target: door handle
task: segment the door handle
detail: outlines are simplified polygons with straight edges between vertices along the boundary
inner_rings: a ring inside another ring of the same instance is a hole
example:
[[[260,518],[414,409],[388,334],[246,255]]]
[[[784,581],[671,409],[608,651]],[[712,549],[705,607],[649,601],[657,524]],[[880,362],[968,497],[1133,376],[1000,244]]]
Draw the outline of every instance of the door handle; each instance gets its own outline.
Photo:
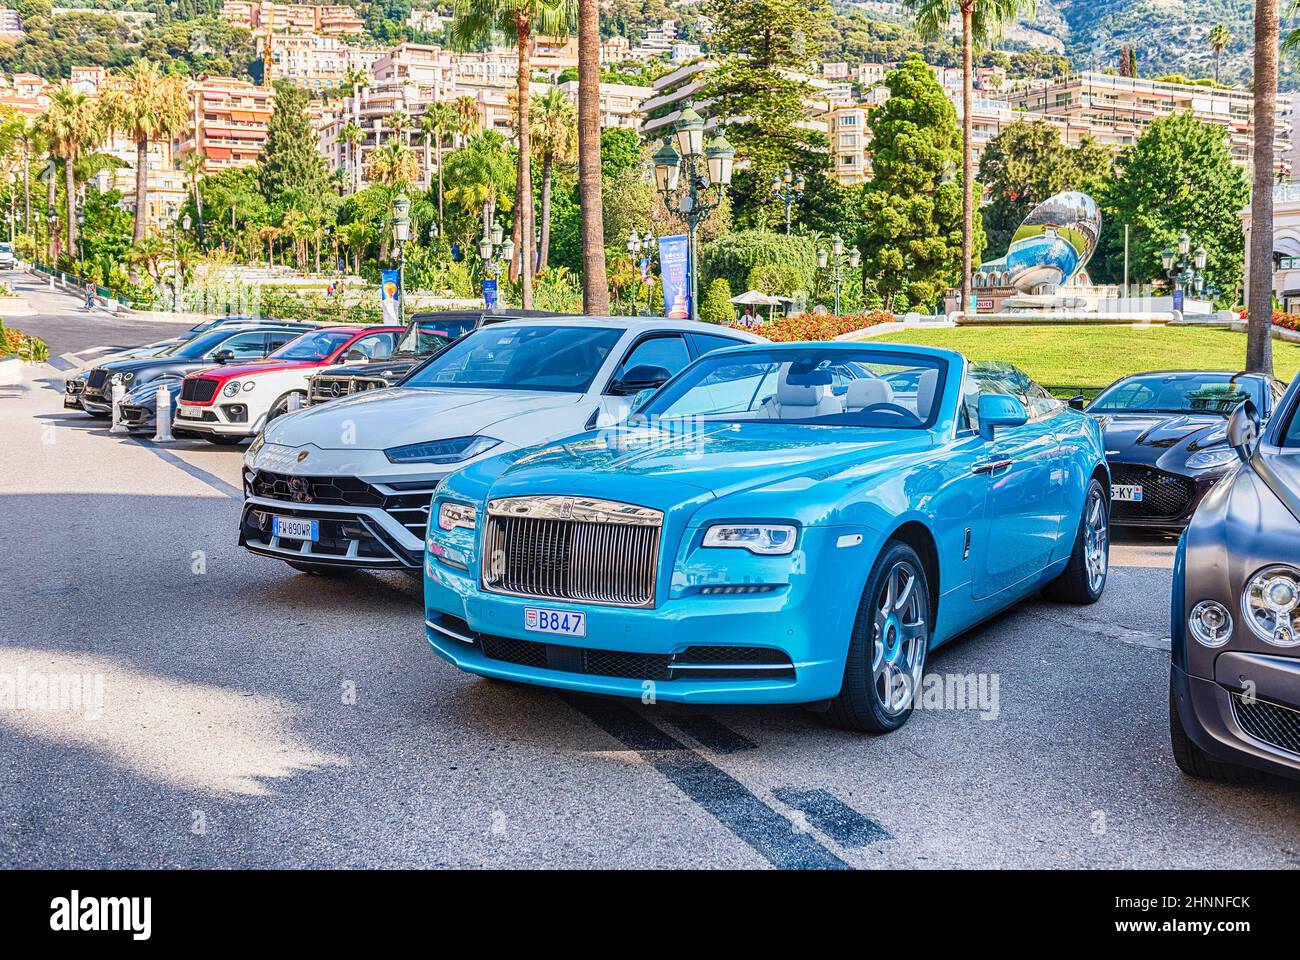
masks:
[[[1003,459],[999,460],[990,460],[984,461],[975,465],[971,468],[972,473],[976,474],[993,473],[1004,468],[1010,467],[1015,462],[1011,459]]]

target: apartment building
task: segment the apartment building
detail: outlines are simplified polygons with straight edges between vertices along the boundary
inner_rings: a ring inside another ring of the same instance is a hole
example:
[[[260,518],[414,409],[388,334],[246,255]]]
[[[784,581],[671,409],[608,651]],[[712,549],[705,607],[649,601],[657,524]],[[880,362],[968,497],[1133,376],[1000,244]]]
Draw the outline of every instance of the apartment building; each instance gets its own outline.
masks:
[[[288,4],[247,0],[225,0],[222,11],[224,19],[232,25],[255,32],[292,33],[318,33],[334,35],[356,36],[364,33],[364,22],[350,5],[322,5]]]
[[[205,170],[210,173],[250,165],[258,160],[268,135],[268,126],[273,106],[274,92],[271,88],[228,77],[205,77],[192,83],[190,89],[191,114],[189,128],[181,144],[181,154],[199,150],[206,156]]]
[[[147,187],[146,196],[146,221],[153,229],[167,229],[174,223],[187,198],[188,188],[184,174],[179,168],[178,157],[173,141],[151,141],[148,147]],[[123,133],[114,132],[109,139],[98,147],[98,151],[115,157],[123,164],[115,169],[103,171],[96,176],[96,187],[102,191],[114,189],[123,194],[119,206],[135,215],[136,166],[138,159],[136,142]]]
[[[386,55],[387,49],[352,45],[336,36],[312,33],[296,34],[270,34],[263,47],[267,53],[268,71],[267,80],[283,80],[314,90],[330,89],[343,83],[350,71],[359,70],[368,73],[377,61]]]
[[[652,87],[611,83],[601,83],[600,88],[600,124],[602,128],[611,127],[630,129],[639,132],[641,128],[641,106],[653,93]],[[578,97],[578,81],[567,81],[558,85],[559,89],[576,105]]]
[[[849,185],[861,183],[870,178],[871,168],[867,147],[870,137],[866,122],[869,108],[863,105],[848,105],[834,107],[829,114],[829,132],[831,143],[833,176],[842,184]]]
[[[7,8],[0,8],[0,38],[11,40],[21,39],[25,33],[20,14],[15,10]]]
[[[1118,124],[1126,122],[1141,131],[1151,120],[1188,110],[1201,120],[1224,127],[1229,149],[1235,162],[1249,167],[1253,159],[1253,95],[1249,90],[1221,89],[1193,84],[1182,84],[1093,72],[1083,72],[1046,81],[1039,81],[1006,95],[1005,100],[1014,109]],[[1276,176],[1289,177],[1292,146],[1291,95],[1279,95],[1277,109],[1283,120],[1278,123],[1273,160]]]

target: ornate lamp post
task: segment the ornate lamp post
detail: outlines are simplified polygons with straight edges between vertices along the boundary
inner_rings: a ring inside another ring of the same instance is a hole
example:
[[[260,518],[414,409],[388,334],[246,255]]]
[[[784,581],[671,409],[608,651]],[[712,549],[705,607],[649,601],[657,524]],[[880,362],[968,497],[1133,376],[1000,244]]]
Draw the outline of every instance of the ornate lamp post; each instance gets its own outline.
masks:
[[[698,320],[697,232],[699,226],[721,202],[731,181],[735,150],[721,133],[704,145],[704,120],[692,109],[687,108],[679,118],[673,138],[676,142],[666,138],[663,147],[653,155],[656,185],[668,212],[684,222],[688,229],[688,270],[690,278],[690,319]]]
[[[633,259],[639,271],[643,268],[641,262],[643,253],[647,269],[642,273],[649,291],[649,285],[652,281],[648,269],[650,256],[653,250],[656,239],[648,228],[643,238],[638,235],[635,229],[630,229],[626,244],[626,248]],[[636,289],[639,284],[634,287],[632,306],[632,315],[636,315],[638,303]],[[647,311],[649,308],[649,293],[647,299]]]
[[[183,310],[183,271],[179,256],[179,247],[180,231],[190,231],[192,222],[190,217],[187,213],[182,219],[173,221],[173,259],[175,275],[174,282],[175,310],[179,311]]]
[[[399,267],[398,297],[399,323],[405,323],[404,285],[405,247],[410,238],[410,198],[403,192],[399,192],[392,202],[392,223],[393,237],[397,248]]]
[[[1194,252],[1190,250],[1191,239],[1185,231],[1180,233],[1177,239],[1177,249],[1165,248],[1161,253],[1162,266],[1174,291],[1190,290],[1196,295],[1200,295],[1204,287],[1204,271],[1207,261],[1207,252],[1203,246],[1198,246]]]
[[[485,274],[495,281],[500,275],[503,264],[508,266],[513,260],[515,249],[514,241],[505,234],[499,223],[493,222],[490,229],[485,222],[484,232],[478,244],[478,252],[484,262]],[[500,307],[499,293],[492,308],[495,313]]]
[[[860,264],[860,253],[855,247],[845,256],[843,239],[837,234],[832,237],[832,244],[829,256],[825,249],[819,249],[817,256],[819,270],[825,270],[830,266],[834,292],[834,312],[838,316],[841,306],[841,293],[844,268],[857,269]]]
[[[788,237],[791,232],[791,214],[793,204],[803,195],[806,185],[805,176],[801,173],[794,174],[788,166],[781,176],[773,178],[771,185],[773,198],[784,203],[785,223],[785,232]]]

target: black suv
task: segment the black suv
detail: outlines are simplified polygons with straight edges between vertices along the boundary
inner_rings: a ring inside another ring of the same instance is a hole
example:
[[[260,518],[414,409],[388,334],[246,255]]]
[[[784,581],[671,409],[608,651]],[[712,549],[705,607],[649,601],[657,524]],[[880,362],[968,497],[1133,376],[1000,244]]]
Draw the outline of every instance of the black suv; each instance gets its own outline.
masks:
[[[230,362],[258,360],[317,326],[309,324],[270,322],[266,323],[224,324],[194,338],[170,348],[160,355],[116,361],[89,370],[80,398],[81,407],[92,416],[110,416],[112,411],[112,387],[119,382],[129,391],[161,377],[182,377],[191,372]]]
[[[404,332],[390,356],[374,356],[365,362],[325,368],[309,380],[307,405],[317,404],[362,391],[394,386],[415,367],[451,343],[481,326],[510,319],[566,316],[550,312],[519,309],[494,313],[483,310],[433,311],[412,315]]]

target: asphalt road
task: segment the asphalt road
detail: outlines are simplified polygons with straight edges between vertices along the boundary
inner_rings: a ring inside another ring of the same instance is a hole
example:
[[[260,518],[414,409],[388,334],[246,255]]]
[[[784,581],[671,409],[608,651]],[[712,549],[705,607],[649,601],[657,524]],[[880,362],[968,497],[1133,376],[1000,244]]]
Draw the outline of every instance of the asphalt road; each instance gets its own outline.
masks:
[[[1188,781],[1171,762],[1167,731],[1167,615],[1172,543],[1162,539],[1120,544],[1104,600],[1085,610],[1032,601],[933,654],[932,674],[984,676],[985,708],[922,710],[897,733],[875,739],[834,730],[803,709],[689,709],[577,698],[473,678],[435,658],[423,641],[419,583],[399,573],[321,581],[236,547],[240,450],[190,443],[162,447],[109,435],[103,423],[61,410],[61,377],[46,369],[22,387],[0,389],[0,510],[5,521],[0,586],[0,867],[361,867],[365,866],[828,867],[1300,867],[1300,789],[1279,780],[1241,788]],[[22,328],[59,338],[60,353],[119,343],[129,330],[113,321],[77,318],[72,298],[54,297]],[[81,706],[4,702],[5,680],[31,690],[33,680],[85,682]]]

